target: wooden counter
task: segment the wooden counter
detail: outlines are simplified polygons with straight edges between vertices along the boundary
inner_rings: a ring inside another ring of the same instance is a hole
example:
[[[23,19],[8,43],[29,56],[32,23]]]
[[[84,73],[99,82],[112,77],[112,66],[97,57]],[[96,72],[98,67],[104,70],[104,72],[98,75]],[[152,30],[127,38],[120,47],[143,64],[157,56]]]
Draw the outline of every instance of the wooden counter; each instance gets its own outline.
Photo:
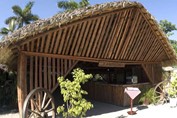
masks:
[[[149,83],[130,84],[122,85],[113,84],[109,84],[97,82],[91,82],[87,83],[84,87],[85,91],[86,89],[88,93],[88,97],[91,99],[98,101],[109,103],[121,106],[129,106],[130,104],[130,100],[129,96],[125,93],[124,92],[125,88],[128,87],[138,87],[140,90],[141,91],[144,89],[150,88],[151,86],[151,84]],[[134,104],[138,104],[139,99],[139,95],[136,99],[135,97]]]

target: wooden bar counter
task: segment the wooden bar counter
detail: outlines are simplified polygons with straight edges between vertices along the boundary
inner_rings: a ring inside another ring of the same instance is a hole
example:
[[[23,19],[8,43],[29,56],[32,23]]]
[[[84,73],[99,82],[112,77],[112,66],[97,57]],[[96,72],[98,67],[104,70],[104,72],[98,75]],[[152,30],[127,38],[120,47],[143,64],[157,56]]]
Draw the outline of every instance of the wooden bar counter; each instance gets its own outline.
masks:
[[[136,87],[140,89],[141,92],[144,89],[150,88],[151,86],[151,84],[150,83],[146,83],[130,84],[119,85],[117,84],[110,84],[99,82],[90,82],[85,85],[87,86],[84,86],[84,89],[87,90],[88,94],[88,96],[89,98],[97,101],[109,103],[114,104],[120,106],[129,106],[130,104],[130,100],[129,96],[125,93],[124,92],[125,88],[128,87]],[[138,104],[139,98],[140,97],[139,95],[136,99],[135,97],[134,104]]]

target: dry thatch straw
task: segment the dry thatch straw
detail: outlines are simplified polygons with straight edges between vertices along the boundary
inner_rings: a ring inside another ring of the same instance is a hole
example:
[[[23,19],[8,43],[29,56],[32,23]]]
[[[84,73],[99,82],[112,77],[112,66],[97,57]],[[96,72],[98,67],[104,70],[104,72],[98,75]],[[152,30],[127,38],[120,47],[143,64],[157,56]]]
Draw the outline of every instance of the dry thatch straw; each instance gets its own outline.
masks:
[[[0,64],[4,64],[8,66],[10,66],[11,61],[11,57],[13,53],[12,52],[10,48],[6,47],[1,47],[0,50]]]

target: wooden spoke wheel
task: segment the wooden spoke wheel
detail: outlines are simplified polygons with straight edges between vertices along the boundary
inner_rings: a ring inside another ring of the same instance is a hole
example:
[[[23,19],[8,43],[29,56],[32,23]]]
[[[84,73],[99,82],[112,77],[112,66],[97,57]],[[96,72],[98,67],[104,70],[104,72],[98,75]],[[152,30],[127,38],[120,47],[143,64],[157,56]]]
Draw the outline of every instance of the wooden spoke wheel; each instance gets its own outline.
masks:
[[[153,96],[154,100],[154,104],[158,105],[159,104],[163,104],[168,102],[169,100],[169,94],[168,93],[170,89],[171,83],[170,85],[170,81],[166,80],[164,81],[163,81],[157,84],[154,90],[154,95],[153,93],[154,97]]]
[[[22,114],[23,116],[23,118],[55,118],[55,106],[54,99],[52,95],[47,89],[41,88],[37,88],[33,90],[29,93],[24,102]]]

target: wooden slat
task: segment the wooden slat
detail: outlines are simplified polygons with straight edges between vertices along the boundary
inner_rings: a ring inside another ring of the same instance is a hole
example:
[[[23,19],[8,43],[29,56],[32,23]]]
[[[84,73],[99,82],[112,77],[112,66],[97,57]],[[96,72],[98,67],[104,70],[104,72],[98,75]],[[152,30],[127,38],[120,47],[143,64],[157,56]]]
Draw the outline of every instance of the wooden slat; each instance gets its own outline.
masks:
[[[105,16],[104,18],[102,17],[100,17],[99,20],[100,20],[99,29],[96,37],[95,42],[92,49],[91,54],[90,58],[91,57],[92,57],[96,55],[96,51],[95,51],[98,47],[100,44],[99,45],[99,40],[102,40],[100,39],[101,35],[101,34],[103,30],[103,25],[105,20]]]
[[[58,50],[58,54],[61,54],[63,49],[65,40],[66,40],[66,36],[68,32],[68,30],[71,30],[67,28],[68,29],[64,29],[64,32],[62,34],[62,38],[60,39],[61,41],[58,47],[59,49]]]
[[[53,52],[55,43],[57,39],[57,35],[58,31],[55,31],[51,40],[51,45],[49,49],[50,49],[49,53],[52,53]]]
[[[56,79],[57,79],[55,75],[56,75],[56,71],[55,67],[56,69],[56,64],[55,60],[57,59],[53,58],[52,59],[52,83],[53,81],[52,85],[52,89],[54,87],[57,82],[56,83]]]
[[[157,60],[160,54],[164,52],[162,48],[160,47],[156,55],[158,55],[154,57],[153,60],[156,61],[160,61],[158,60]],[[162,59],[161,57],[160,59]]]
[[[160,54],[158,54],[160,50],[161,52],[162,47],[159,45],[158,45],[155,50],[157,50],[153,53],[153,57],[151,54],[150,61],[156,61],[154,60],[158,55]]]
[[[34,51],[39,52],[39,46],[41,42],[40,43],[40,38],[37,38],[36,41],[36,50]]]
[[[55,54],[56,54],[59,47],[59,44],[61,39],[62,31],[63,33],[65,29],[58,31],[57,34],[55,41],[53,52]]]
[[[109,23],[113,26],[111,26],[111,30],[109,36],[109,38],[107,39],[111,40],[107,42],[107,46],[106,44],[105,47],[104,52],[102,58],[106,56],[104,55],[107,55],[109,51],[111,46],[110,47],[111,43],[113,46],[111,47],[114,47],[114,43],[116,43],[113,41],[118,40],[116,38],[118,37],[114,37],[116,36],[114,35],[119,33],[117,32],[120,28],[119,24],[121,15],[121,13],[117,14],[115,14],[114,17],[113,21]],[[119,29],[118,27],[119,25]]]
[[[152,25],[152,23],[151,25],[148,19],[147,20],[147,15],[151,15],[149,14],[145,14],[140,10],[142,9],[138,9],[139,11],[139,13],[140,11],[143,17],[144,15],[145,19],[149,25],[151,29],[152,32],[153,30],[153,33],[157,38],[158,36],[155,30]],[[170,58],[170,56],[165,47],[164,48],[164,44],[160,41],[162,40],[158,40],[161,45],[164,49],[164,50],[169,58]],[[159,33],[160,33],[160,32],[159,31]]]
[[[70,27],[69,26],[67,33],[65,38],[64,36],[64,40],[62,41],[64,41],[62,49],[61,47],[62,52],[58,54],[67,54],[65,53],[68,46],[68,43],[70,39],[71,33],[72,35],[73,28],[74,26]],[[59,49],[60,49],[60,48],[59,47]]]
[[[71,59],[72,63],[71,66],[69,66],[65,74],[61,76],[63,76],[66,77],[76,65],[78,62],[79,61],[72,61]],[[55,91],[59,84],[57,82],[55,86],[55,87],[52,88],[52,92]],[[59,59],[58,58],[58,60],[59,60]],[[58,65],[58,67],[59,67],[59,66]],[[61,67],[61,66],[60,65],[60,67]]]
[[[81,30],[82,26],[82,22],[81,24],[78,24],[77,27],[78,27],[76,31],[77,31],[75,36],[75,40],[73,42],[71,49],[70,55],[74,55],[74,50],[76,47],[77,42],[80,36],[79,37]]]
[[[122,39],[123,40],[120,36],[121,39],[121,41],[118,47],[118,51],[116,52],[115,59],[121,59],[122,57],[121,50],[125,50],[123,55],[127,55],[128,56],[127,54],[130,50],[131,47],[130,46],[133,42],[134,37],[136,33],[135,33],[138,29],[138,27],[137,27],[139,24],[141,20],[140,14],[138,12],[135,14],[135,18],[133,20],[132,25],[130,30],[126,41],[128,41],[124,43],[124,46],[123,43]],[[126,47],[126,51],[125,49]]]
[[[109,42],[108,36],[111,34],[109,34],[111,29],[112,29],[112,24],[114,16],[113,18],[113,16],[109,16],[109,19],[108,24],[106,29],[106,33],[105,31],[104,36],[102,42],[100,46],[101,46],[100,49],[99,53],[98,54],[98,58],[102,58],[101,57],[103,54],[103,52],[107,43],[108,42]]]
[[[43,72],[44,76],[44,88],[48,89],[48,87],[47,84],[48,86],[47,76],[48,78],[47,73],[48,73],[47,70],[47,57],[44,57],[44,74]]]
[[[51,39],[52,33],[49,33],[46,38],[48,38],[46,40],[44,52],[47,53],[49,52],[50,43]]]
[[[153,39],[155,40],[154,44],[152,44],[152,46],[150,50],[148,50],[152,52],[151,53],[149,52],[148,56],[144,59],[146,60],[147,58],[147,61],[152,61],[152,59],[155,55],[155,53],[156,53],[158,48],[162,46],[159,46],[159,41],[158,43],[157,39]]]
[[[147,46],[144,51],[142,56],[141,57],[142,60],[144,60],[147,54],[150,49],[152,44],[153,44],[154,40],[149,40],[147,44],[145,45]],[[154,36],[153,36],[149,39],[154,39],[156,37]]]
[[[116,34],[114,45],[112,48],[112,49],[108,54],[108,58],[112,58],[115,57],[116,53],[120,47],[120,45],[118,45],[122,42],[121,41],[123,33],[123,29],[125,28],[125,19],[124,21],[125,17],[127,17],[129,11],[126,11],[122,12],[122,13],[119,20],[118,32]]]
[[[67,73],[68,67],[68,60],[65,60],[64,58],[63,62],[64,64],[63,69],[64,67],[64,71],[63,75],[65,75],[66,71]]]
[[[137,58],[139,54],[139,52],[142,50],[140,50],[144,45],[143,46],[144,41],[146,38],[145,39],[145,34],[147,34],[146,30],[144,29],[147,29],[148,25],[144,23],[144,27],[143,25],[141,32],[140,31],[140,35],[137,40],[138,40],[137,46],[135,48],[134,52],[136,52],[134,55],[133,59],[131,60],[137,60]]]
[[[71,34],[68,40],[68,43],[66,47],[66,52],[65,50],[64,54],[68,55],[71,50],[71,49],[73,46],[73,42],[75,38],[76,32],[77,34],[76,28],[77,30],[77,25],[75,26],[73,26]]]
[[[34,51],[34,41],[32,41],[31,44],[31,49],[29,50]]]
[[[88,50],[91,39],[91,38],[93,34],[94,30],[97,30],[95,29],[96,21],[97,20],[92,20],[94,21],[90,21],[92,22],[90,27],[89,30],[89,31],[86,38],[84,39],[86,40],[84,46],[82,54],[82,56],[86,56],[86,54]]]
[[[64,63],[64,59],[59,60],[61,61],[61,67],[60,65],[61,71],[61,76],[65,75],[64,74],[64,66],[65,68]]]
[[[92,50],[93,52],[94,43],[96,43],[96,41],[95,41],[98,34],[96,33],[98,33],[100,29],[98,29],[98,28],[100,24],[101,18],[100,18],[96,20],[96,25],[94,29],[94,31],[92,35],[91,41],[90,41],[86,55],[86,57],[91,57],[90,54]]]
[[[35,34],[35,38],[38,38],[44,35],[48,35],[50,33],[55,31],[59,29],[59,30],[63,30],[63,29],[67,28],[76,24],[78,24],[82,22],[86,22],[92,20],[92,19],[96,19],[100,17],[104,16],[108,14],[110,15],[118,12],[124,11],[124,10],[133,8],[136,6],[132,6],[128,7],[124,8],[126,7],[124,7],[117,10],[111,11],[106,12],[98,15],[99,14],[93,15],[90,17],[89,15],[89,18],[82,19],[82,20],[83,21],[79,20],[75,22],[70,23],[66,25],[63,25],[58,28],[58,27],[48,30],[48,32],[44,33],[40,33],[36,35]],[[29,42],[33,40],[34,40],[34,36],[29,36],[28,38],[27,36],[26,42],[18,42],[17,45],[22,44],[22,45],[27,42]]]
[[[74,53],[74,55],[78,55],[80,46],[81,44],[81,40],[82,40],[85,29],[85,28],[87,24],[87,22],[84,22],[82,25],[81,31],[79,37],[78,41],[77,42],[76,47]]]
[[[85,57],[76,56],[62,55],[51,54],[41,53],[32,52],[20,51],[26,55],[30,56],[34,55],[33,56],[41,55],[39,56],[46,57],[56,58],[65,59],[69,59],[81,61],[92,62],[106,61],[111,62],[128,63],[135,64],[142,64],[157,63],[161,63],[159,62],[152,62],[138,61],[121,60],[104,59],[95,58]]]
[[[125,58],[126,54],[124,53],[126,52],[128,47],[127,47],[129,43],[130,39],[131,38],[128,38],[132,36],[128,33],[131,32],[131,28],[132,24],[137,23],[133,21],[135,21],[134,19],[132,22],[133,17],[136,16],[136,12],[134,10],[130,10],[128,16],[124,31],[123,36],[121,37],[126,37],[121,39],[122,40],[124,40],[124,45],[123,43],[122,49],[118,56],[119,59],[121,59]],[[134,33],[136,34],[135,31]],[[138,20],[137,21],[138,23]],[[113,59],[113,56],[112,57]]]
[[[45,38],[45,34],[42,38],[40,49],[40,52],[43,52],[44,50],[44,46]]]
[[[124,11],[120,20],[120,26],[118,27],[122,27],[121,28],[119,32],[119,36],[121,36],[116,40],[120,40],[120,42],[116,52],[118,53],[116,54],[120,53],[121,50],[124,43],[125,35],[124,33],[127,33],[125,32],[124,31],[126,27],[126,23],[130,12],[130,10],[125,10],[127,11]],[[108,55],[109,55],[109,54],[108,53]]]
[[[78,54],[79,55],[81,55],[84,49],[86,41],[87,36],[91,25],[91,21],[88,21],[88,22],[83,33],[83,38],[82,36],[81,44],[78,51],[79,51]]]
[[[61,76],[61,64],[60,61],[61,63],[60,59],[57,59],[57,75],[58,77]]]
[[[96,48],[95,52],[94,57],[98,57],[99,58],[101,56],[100,51],[101,53],[104,48],[104,45],[106,41],[106,37],[104,37],[107,27],[109,20],[109,16],[105,16],[105,18],[104,16],[101,23],[100,30],[101,30],[99,39],[98,44],[96,47]]]
[[[33,83],[34,85],[33,80],[34,77],[33,74],[34,76],[33,72],[34,68],[33,67],[34,63],[33,65],[33,56],[30,56],[30,91],[34,89]]]
[[[38,86],[38,80],[39,82],[38,78],[39,80],[38,75],[38,56],[35,56],[35,73],[34,71],[35,77],[35,88],[39,87]]]
[[[27,79],[26,81],[27,77],[26,79],[27,71],[27,58],[24,54],[20,53],[19,57],[18,66],[19,67],[18,70],[17,85],[17,89],[18,95],[17,93],[18,99],[18,103],[19,113],[21,117],[22,115],[22,110],[25,99],[27,95]]]
[[[39,87],[44,87],[42,85],[43,81],[41,80],[43,80],[42,75],[42,59],[44,58],[40,57],[39,58]]]
[[[141,36],[141,30],[140,30],[143,25],[144,21],[142,18],[139,24],[140,25],[136,27],[140,27],[135,31],[137,32],[134,32],[135,34],[133,39],[131,40],[133,40],[131,46],[130,51],[132,52],[128,54],[130,54],[128,58],[129,60],[133,60],[134,57],[136,53],[135,48],[136,46],[137,48],[137,43],[141,41],[137,40],[140,39],[137,37]]]
[[[49,90],[53,89],[50,87],[52,86],[51,73],[52,66],[51,65],[51,59],[52,58],[48,57],[48,62],[47,66],[48,70],[47,69],[48,73],[47,71],[48,76],[47,81],[48,79],[47,85],[48,83],[48,90]]]
[[[116,42],[118,42],[117,38],[119,34],[120,28],[121,30],[120,23],[123,21],[121,20],[120,20],[122,16],[123,12],[121,12],[116,15],[118,15],[116,19],[116,24],[114,24],[115,28],[114,26],[113,31],[111,35],[112,35],[111,39],[110,40],[110,44],[105,55],[106,55],[107,58],[110,58],[110,55],[113,54],[113,50],[115,47]]]
[[[27,51],[30,51],[30,45],[28,41],[27,46]]]
[[[140,56],[141,57],[143,53],[146,48],[146,46],[150,36],[150,28],[147,28],[146,32],[147,32],[145,37],[144,35],[142,46],[140,47],[138,53],[137,51],[138,55],[136,60],[140,60]]]

